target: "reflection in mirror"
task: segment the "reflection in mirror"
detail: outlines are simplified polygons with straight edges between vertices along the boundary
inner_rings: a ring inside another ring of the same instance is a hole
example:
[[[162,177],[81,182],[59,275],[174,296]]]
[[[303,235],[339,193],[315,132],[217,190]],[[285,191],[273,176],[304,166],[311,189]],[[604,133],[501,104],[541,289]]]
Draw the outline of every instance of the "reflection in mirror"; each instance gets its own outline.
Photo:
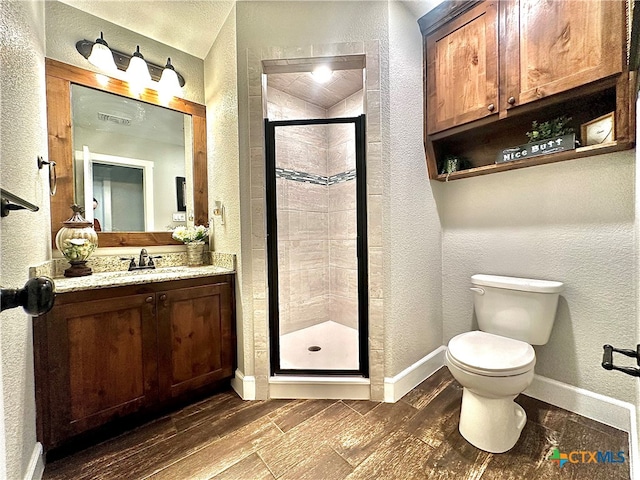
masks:
[[[192,189],[177,191],[177,178],[188,180],[183,185],[192,185],[192,117],[182,113],[117,95],[74,84],[71,87],[71,103],[74,167],[75,202],[84,206],[87,220],[95,222],[103,232],[138,232],[165,231],[186,222],[173,222],[180,201],[186,203],[186,211],[193,211]]]

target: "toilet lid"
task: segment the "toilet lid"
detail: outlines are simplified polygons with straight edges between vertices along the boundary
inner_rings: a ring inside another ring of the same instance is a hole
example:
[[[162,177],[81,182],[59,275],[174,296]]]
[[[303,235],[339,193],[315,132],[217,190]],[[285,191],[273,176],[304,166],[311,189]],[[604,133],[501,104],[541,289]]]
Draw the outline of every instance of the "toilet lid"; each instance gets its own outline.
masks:
[[[450,360],[459,367],[470,372],[488,376],[508,376],[521,374],[533,369],[535,362],[535,352],[532,346],[525,342],[480,331],[474,331],[461,334],[451,339],[448,345],[448,352]]]

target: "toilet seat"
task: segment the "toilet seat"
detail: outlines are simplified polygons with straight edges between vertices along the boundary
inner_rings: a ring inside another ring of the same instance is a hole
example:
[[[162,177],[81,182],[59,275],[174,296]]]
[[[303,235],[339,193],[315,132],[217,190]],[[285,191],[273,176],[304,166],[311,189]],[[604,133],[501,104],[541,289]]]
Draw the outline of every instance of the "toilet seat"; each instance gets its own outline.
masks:
[[[452,364],[468,372],[494,377],[502,377],[518,375],[532,370],[535,365],[535,352],[532,346],[525,342],[480,331],[473,331],[458,335],[449,341],[447,355]]]

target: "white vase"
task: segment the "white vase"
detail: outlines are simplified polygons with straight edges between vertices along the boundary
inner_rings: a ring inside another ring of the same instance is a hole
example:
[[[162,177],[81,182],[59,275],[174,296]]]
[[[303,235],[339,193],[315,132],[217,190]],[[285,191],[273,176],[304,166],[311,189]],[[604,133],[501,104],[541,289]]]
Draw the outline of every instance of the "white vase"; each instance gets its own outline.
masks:
[[[204,249],[205,243],[201,241],[197,242],[191,242],[186,244],[187,250],[187,266],[199,266],[203,265],[203,259]]]

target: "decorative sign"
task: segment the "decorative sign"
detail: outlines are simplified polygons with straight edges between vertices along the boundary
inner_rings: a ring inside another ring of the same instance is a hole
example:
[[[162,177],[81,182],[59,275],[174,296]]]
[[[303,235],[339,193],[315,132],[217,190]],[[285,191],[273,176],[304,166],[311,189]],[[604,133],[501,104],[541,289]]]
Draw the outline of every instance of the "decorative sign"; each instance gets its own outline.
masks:
[[[496,164],[519,160],[575,149],[575,134],[570,134],[552,138],[505,149],[500,153],[496,159]]]

